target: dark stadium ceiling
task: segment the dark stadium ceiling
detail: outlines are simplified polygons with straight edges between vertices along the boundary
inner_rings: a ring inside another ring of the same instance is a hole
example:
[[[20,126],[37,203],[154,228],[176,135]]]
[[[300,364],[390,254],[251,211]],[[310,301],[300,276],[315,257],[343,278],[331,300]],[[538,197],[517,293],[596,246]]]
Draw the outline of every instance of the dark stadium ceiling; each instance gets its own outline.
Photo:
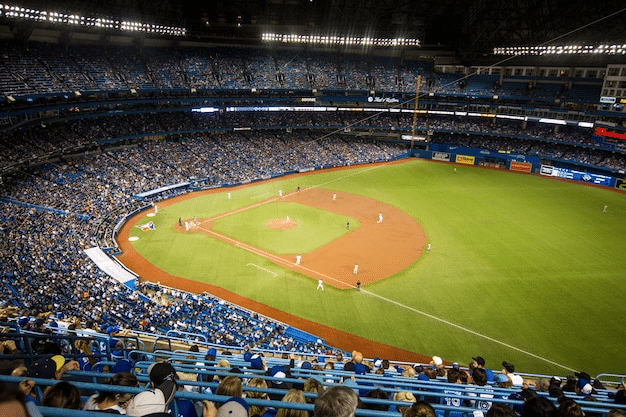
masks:
[[[580,42],[593,43],[626,43],[626,3],[622,0],[581,1],[577,0],[257,0],[253,1],[239,0],[181,0],[66,0],[53,2],[41,0],[24,0],[15,4],[59,12],[87,14],[187,28],[189,38],[209,40],[223,39],[241,42],[256,42],[263,32],[354,36],[419,38],[424,47],[440,48],[455,51],[459,57],[476,57],[491,53],[494,47],[515,45],[530,46],[539,45],[570,33],[557,41],[561,44]]]

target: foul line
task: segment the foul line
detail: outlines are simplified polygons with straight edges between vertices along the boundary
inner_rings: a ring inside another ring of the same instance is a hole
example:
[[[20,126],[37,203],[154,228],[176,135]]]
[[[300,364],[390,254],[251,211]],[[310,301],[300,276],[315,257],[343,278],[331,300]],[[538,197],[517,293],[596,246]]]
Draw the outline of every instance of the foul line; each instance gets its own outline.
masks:
[[[431,314],[419,310],[362,288],[361,292],[377,298],[452,327],[521,353],[525,354],[531,357],[573,372],[577,370],[543,357],[485,335]],[[209,229],[198,226],[201,229],[214,236],[232,243],[237,246],[250,252],[264,257],[276,263],[292,267],[296,266],[295,263],[290,262],[276,255],[259,249],[221,234],[215,232]],[[349,177],[362,174],[386,165],[384,164],[362,170],[312,186],[302,189],[301,192],[316,188],[335,182],[340,181]],[[260,206],[281,199],[280,197],[275,197],[264,201],[213,217],[210,220],[218,219],[236,213]],[[297,267],[312,273],[323,277],[330,281],[338,282],[344,285],[350,285],[342,281],[331,277],[301,265],[297,265]],[[290,195],[297,193],[297,190],[288,194],[283,195],[283,198]]]
[[[336,282],[340,284],[349,285],[342,281],[324,274],[301,265],[296,265],[295,262],[291,262],[277,255],[265,251],[255,247],[216,232],[206,228],[198,227],[201,229],[211,235],[218,238],[233,244],[236,246],[255,254],[266,258],[276,263],[291,267],[297,267],[327,279],[327,280]]]
[[[391,303],[429,318],[448,325],[459,330],[461,330],[471,334],[501,345],[508,348],[530,356],[534,358],[565,369],[573,372],[577,370],[558,363],[546,358],[537,355],[506,343],[464,327],[444,319],[405,305],[393,300],[369,291],[361,289],[363,292],[387,302]]]
[[[252,263],[249,263],[245,266],[253,266],[260,269],[265,271],[271,274],[275,277],[277,276],[277,273],[275,273],[269,270],[257,265]]]

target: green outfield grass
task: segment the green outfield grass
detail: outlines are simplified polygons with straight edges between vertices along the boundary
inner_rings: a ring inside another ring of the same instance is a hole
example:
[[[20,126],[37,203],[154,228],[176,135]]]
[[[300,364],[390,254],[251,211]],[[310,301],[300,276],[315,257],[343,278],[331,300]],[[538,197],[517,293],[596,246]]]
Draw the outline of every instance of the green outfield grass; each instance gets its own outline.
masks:
[[[280,201],[266,204],[225,216],[214,221],[212,230],[262,249],[278,254],[308,253],[340,237],[349,232],[345,226],[347,220],[353,225],[352,230],[358,229],[361,225],[356,219],[339,215],[334,213],[297,203]],[[284,219],[287,217],[298,226],[288,230],[280,230],[271,228],[266,224],[273,219]]]
[[[626,251],[626,196],[607,190],[535,176],[458,165],[455,174],[452,165],[413,159],[405,163],[386,166],[368,166],[347,171],[327,172],[260,184],[233,192],[229,201],[225,192],[196,198],[160,210],[153,220],[158,228],[152,232],[133,231],[140,238],[133,246],[154,264],[172,274],[221,286],[244,296],[313,321],[318,322],[391,345],[465,364],[478,354],[486,358],[487,366],[500,370],[502,360],[512,361],[518,371],[567,374],[571,368],[588,372],[623,372],[621,360],[626,331],[621,321],[626,311],[622,296],[626,289],[626,266],[623,255]],[[296,188],[314,186],[362,195],[396,206],[416,219],[422,225],[433,248],[407,270],[364,289],[372,293],[328,289],[316,293],[314,280],[282,268],[258,256],[205,235],[176,233],[173,228],[179,217],[207,217],[239,208]],[[245,266],[250,262],[277,273],[276,277],[260,269]],[[608,213],[601,213],[604,205],[609,205]]]

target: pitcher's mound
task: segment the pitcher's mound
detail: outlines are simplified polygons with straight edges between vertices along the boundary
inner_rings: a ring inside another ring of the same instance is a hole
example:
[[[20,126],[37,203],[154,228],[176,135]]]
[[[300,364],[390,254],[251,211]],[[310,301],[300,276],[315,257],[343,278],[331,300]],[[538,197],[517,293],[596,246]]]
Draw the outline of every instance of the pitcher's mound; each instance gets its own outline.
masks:
[[[291,229],[297,227],[298,223],[295,221],[290,219],[288,220],[284,218],[276,218],[278,219],[273,219],[268,221],[266,224],[269,227],[274,229],[285,230]]]

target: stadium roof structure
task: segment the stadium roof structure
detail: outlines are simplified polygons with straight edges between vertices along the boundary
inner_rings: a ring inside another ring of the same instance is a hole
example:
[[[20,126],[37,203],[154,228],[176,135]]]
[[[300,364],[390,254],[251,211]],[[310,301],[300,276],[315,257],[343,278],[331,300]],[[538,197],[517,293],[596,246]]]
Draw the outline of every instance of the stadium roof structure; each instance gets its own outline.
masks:
[[[214,0],[203,2],[194,0],[112,0],[104,2],[96,0],[63,0],[52,3],[44,0],[14,0],[23,7],[44,8],[67,13],[81,13],[186,28],[186,38],[198,40],[256,44],[260,41],[262,33],[269,32],[305,35],[328,35],[419,39],[421,47],[452,51],[460,61],[474,60],[491,55],[495,47],[548,45],[554,42],[561,44],[589,43],[612,44],[626,44],[626,32],[623,26],[626,10],[623,0],[605,0],[598,2],[575,0],[324,0]]]

